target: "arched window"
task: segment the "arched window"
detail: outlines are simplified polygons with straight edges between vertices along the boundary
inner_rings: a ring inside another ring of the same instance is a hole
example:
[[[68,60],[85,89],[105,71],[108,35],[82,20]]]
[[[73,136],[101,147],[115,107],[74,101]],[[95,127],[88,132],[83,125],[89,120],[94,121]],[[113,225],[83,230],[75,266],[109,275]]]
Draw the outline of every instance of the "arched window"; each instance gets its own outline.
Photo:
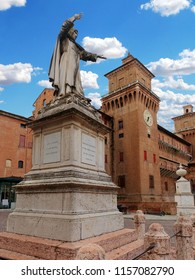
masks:
[[[113,110],[114,108],[114,101],[112,99],[111,104]]]
[[[45,98],[43,101],[43,107],[45,107],[47,103]]]

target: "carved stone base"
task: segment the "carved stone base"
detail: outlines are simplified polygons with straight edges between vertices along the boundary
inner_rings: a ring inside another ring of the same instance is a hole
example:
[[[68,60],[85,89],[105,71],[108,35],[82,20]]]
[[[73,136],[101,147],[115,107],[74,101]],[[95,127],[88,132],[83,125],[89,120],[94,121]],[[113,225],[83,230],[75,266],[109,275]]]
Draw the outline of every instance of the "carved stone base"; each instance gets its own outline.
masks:
[[[122,215],[116,207],[116,190],[111,187],[97,187],[83,185],[65,184],[61,186],[38,186],[34,187],[30,186],[21,187],[17,187],[17,201],[15,211],[8,216],[7,231],[10,232],[66,241],[75,241],[109,232],[115,231],[124,228],[124,220]]]
[[[109,128],[103,124],[100,113],[89,104],[89,100],[80,95],[73,94],[66,96],[43,108],[36,120],[29,124],[33,131],[33,166],[30,172],[26,174],[24,180],[16,186],[17,197],[15,211],[8,216],[7,231],[9,232],[65,241],[77,241],[114,231],[124,228],[124,220],[122,215],[117,208],[117,193],[118,187],[111,181],[111,177],[105,172],[104,165],[104,140],[105,134],[109,132]]]

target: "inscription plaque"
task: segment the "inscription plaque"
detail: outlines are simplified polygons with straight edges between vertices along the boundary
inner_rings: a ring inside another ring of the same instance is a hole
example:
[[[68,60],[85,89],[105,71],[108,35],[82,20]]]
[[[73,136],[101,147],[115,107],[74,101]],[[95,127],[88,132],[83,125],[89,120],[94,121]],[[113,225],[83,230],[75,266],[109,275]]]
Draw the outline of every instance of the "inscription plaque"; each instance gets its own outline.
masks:
[[[96,165],[96,138],[84,133],[82,133],[82,162],[88,164],[92,165]]]
[[[50,134],[44,135],[44,148],[43,159],[43,163],[51,163],[60,161],[60,139],[61,133],[59,132],[55,132]]]

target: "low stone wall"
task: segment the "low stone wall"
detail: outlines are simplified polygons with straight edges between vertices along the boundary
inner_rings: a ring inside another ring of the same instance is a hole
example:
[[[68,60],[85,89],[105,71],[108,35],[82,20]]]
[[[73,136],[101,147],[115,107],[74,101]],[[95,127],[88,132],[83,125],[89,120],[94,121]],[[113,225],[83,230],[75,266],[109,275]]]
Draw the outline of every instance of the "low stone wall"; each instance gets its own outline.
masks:
[[[176,215],[177,213],[177,204],[174,202],[153,202],[155,201],[147,202],[129,202],[125,200],[119,200],[118,205],[120,205],[121,209],[126,213],[135,211],[135,212],[139,209],[141,209],[144,213],[155,214],[159,214],[159,215],[163,213],[172,215]]]
[[[180,215],[174,225],[174,229],[175,233],[173,236],[169,236],[165,231],[163,227],[160,223],[155,223],[151,224],[147,232],[145,232],[145,221],[146,221],[144,213],[139,209],[135,214],[134,219],[134,223],[138,238],[144,240],[144,246],[143,253],[137,252],[137,256],[133,259],[152,260],[194,260],[195,254],[195,213],[191,217],[186,215]],[[101,247],[88,246],[80,250],[81,254],[77,254],[77,259],[106,259],[106,254]],[[176,236],[176,246],[174,247],[171,246],[171,238]]]

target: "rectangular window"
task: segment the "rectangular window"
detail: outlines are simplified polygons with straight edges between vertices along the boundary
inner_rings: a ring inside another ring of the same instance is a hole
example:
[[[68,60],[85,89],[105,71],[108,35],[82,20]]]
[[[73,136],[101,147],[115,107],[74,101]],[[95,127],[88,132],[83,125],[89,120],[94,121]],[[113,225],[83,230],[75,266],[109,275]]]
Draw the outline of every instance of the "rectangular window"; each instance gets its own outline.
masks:
[[[153,154],[153,162],[156,163],[156,154]]]
[[[23,161],[18,161],[18,168],[23,168]]]
[[[21,123],[20,126],[22,128],[26,128],[26,124]]]
[[[154,176],[153,175],[149,175],[149,188],[154,188]]]
[[[119,79],[119,87],[122,87],[124,84],[124,77],[123,77]]]
[[[119,176],[118,177],[118,186],[122,188],[125,188],[125,182],[126,184],[125,179],[125,175],[121,175]]]
[[[114,89],[114,85],[116,84],[112,82],[111,84],[110,82],[110,91],[113,91]]]
[[[108,163],[108,158],[106,153],[105,156],[105,163]]]
[[[12,165],[12,160],[8,159],[6,161],[6,167],[11,167]]]
[[[124,136],[123,132],[122,134],[121,132],[119,135],[119,138],[123,138]]]
[[[123,129],[123,120],[119,120],[118,123],[118,127],[119,131],[121,129]]]
[[[147,151],[144,151],[144,161],[147,161]]]
[[[185,121],[184,124],[184,128],[188,128],[188,121]]]
[[[25,143],[26,137],[24,135],[20,135],[19,142],[19,147],[25,147]]]
[[[166,182],[164,183],[165,187],[165,191],[168,191],[168,182]]]
[[[124,153],[123,152],[119,152],[119,162],[123,162],[124,160]]]

